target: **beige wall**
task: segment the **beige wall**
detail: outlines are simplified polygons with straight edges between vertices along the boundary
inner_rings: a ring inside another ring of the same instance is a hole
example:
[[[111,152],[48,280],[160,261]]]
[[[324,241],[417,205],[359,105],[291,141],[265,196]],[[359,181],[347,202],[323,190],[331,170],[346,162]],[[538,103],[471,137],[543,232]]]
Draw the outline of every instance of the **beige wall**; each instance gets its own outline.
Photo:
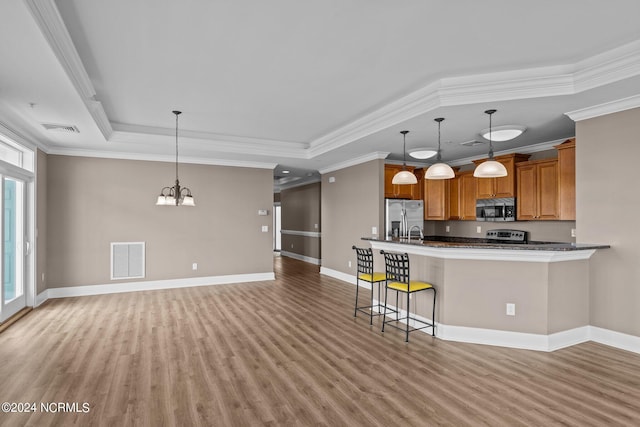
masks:
[[[360,239],[364,236],[371,236],[372,226],[377,227],[379,233],[383,234],[384,212],[384,160],[376,160],[328,173],[322,175],[321,198],[322,238],[322,267],[353,275],[356,274],[355,252],[351,249],[353,245],[365,247],[369,244]],[[335,178],[335,182],[328,182],[331,177]],[[349,260],[353,266],[348,267]]]
[[[155,200],[162,186],[174,184],[174,168],[172,163],[74,157],[51,155],[46,163],[48,187],[47,208],[47,284],[48,288],[123,282],[110,280],[110,242],[133,241],[146,241],[146,277],[135,281],[273,272],[272,233],[261,233],[261,225],[272,226],[272,216],[258,216],[258,209],[271,209],[273,201],[272,170],[188,164],[180,165],[180,182],[192,190],[197,204],[196,208],[155,206]],[[198,271],[191,270],[193,262],[198,263]]]
[[[36,270],[35,275],[36,289],[36,293],[39,294],[47,288],[47,281],[48,277],[46,273],[47,269],[47,207],[48,180],[47,179],[47,155],[40,150],[37,150],[36,167],[36,204],[37,208],[36,217]]]
[[[281,229],[287,231],[321,233],[320,205],[321,193],[321,184],[318,182],[281,191],[280,195],[281,211]],[[281,250],[320,260],[321,255],[320,250],[321,238],[318,236],[306,236],[287,234],[283,232]]]
[[[611,244],[611,249],[597,251],[590,261],[590,325],[633,335],[640,337],[640,234],[636,226],[640,209],[640,192],[637,188],[638,178],[638,160],[640,156],[640,108],[582,121],[576,123],[577,231],[578,242]]]

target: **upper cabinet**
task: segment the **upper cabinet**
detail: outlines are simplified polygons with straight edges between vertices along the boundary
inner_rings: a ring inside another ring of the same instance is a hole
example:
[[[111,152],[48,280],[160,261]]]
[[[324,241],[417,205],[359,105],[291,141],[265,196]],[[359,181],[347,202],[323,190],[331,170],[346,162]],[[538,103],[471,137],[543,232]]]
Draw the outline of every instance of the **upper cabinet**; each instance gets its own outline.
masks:
[[[478,180],[473,175],[473,170],[457,173],[455,178],[450,180],[449,189],[449,219],[454,220],[475,220],[476,204],[476,184]]]
[[[517,154],[504,155],[495,157],[495,160],[503,164],[507,170],[507,176],[498,178],[480,178],[476,179],[476,199],[494,198],[515,197],[516,191],[515,164],[525,161],[529,158],[529,155],[521,154]],[[473,161],[477,166],[487,160],[487,159]]]
[[[554,147],[558,150],[558,180],[559,202],[559,219],[564,220],[576,220],[576,177],[575,154],[575,138],[572,138],[559,145]]]
[[[430,179],[423,179],[422,182],[423,186],[424,214],[424,220],[445,220],[449,219],[450,179],[444,179],[434,180]]]
[[[392,184],[392,180],[396,173],[400,172],[403,168],[403,165],[387,164],[385,166],[385,185],[384,190],[385,198],[410,199],[418,200],[422,199],[421,186],[420,178],[418,178],[418,183],[413,185],[402,185]],[[408,166],[405,168],[415,174],[416,170],[412,167]],[[420,168],[417,172],[421,171]]]
[[[516,165],[517,173],[517,220],[559,220],[558,163],[557,159],[542,160],[520,163]]]

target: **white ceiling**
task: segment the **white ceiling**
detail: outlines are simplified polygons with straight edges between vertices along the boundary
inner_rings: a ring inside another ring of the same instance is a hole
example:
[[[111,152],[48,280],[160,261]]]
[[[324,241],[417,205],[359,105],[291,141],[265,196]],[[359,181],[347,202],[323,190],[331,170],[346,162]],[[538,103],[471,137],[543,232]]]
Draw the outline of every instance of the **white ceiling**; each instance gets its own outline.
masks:
[[[460,0],[453,2],[430,0],[214,1],[122,0],[2,0],[0,10],[3,20],[0,49],[0,122],[51,153],[172,161],[175,119],[170,110],[180,109],[180,161],[253,166],[291,170],[288,186],[318,177],[317,173],[376,156],[396,160],[403,158],[400,130],[408,129],[407,148],[437,145],[436,117],[446,117],[442,125],[443,159],[457,165],[487,154],[486,144],[469,148],[459,143],[481,138],[477,133],[489,125],[484,109],[496,108],[493,125],[516,124],[527,126],[527,132],[513,141],[495,144],[495,152],[533,150],[575,134],[573,121],[565,113],[610,103],[598,111],[640,106],[640,3],[636,0],[544,0],[524,2],[505,0]],[[80,134],[57,133],[43,130],[41,123],[76,125]]]

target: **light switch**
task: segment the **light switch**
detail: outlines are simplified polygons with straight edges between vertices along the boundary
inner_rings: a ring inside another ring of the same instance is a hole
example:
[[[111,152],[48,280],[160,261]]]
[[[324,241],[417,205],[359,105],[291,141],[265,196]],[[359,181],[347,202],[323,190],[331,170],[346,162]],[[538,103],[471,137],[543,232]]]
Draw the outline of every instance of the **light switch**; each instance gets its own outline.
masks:
[[[258,209],[258,215],[261,216],[267,216],[268,214],[268,210],[264,209],[260,209],[259,211]]]
[[[269,226],[265,225],[263,225],[262,228],[262,232],[268,232],[269,230]]]
[[[334,183],[336,181],[335,177],[329,177],[329,183]]]

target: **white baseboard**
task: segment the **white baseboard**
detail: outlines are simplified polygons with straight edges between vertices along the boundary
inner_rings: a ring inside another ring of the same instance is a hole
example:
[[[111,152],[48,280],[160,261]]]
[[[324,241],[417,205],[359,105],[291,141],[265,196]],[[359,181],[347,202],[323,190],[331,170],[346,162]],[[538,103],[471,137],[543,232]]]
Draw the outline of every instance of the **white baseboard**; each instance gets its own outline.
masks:
[[[592,326],[590,326],[590,338],[592,341],[640,354],[640,337]]]
[[[48,290],[49,289],[45,289],[44,291],[39,294],[37,294],[35,300],[35,304],[34,308],[39,306],[43,303],[48,299],[49,299]]]
[[[190,287],[229,284],[246,282],[276,280],[273,272],[268,272],[264,273],[242,274],[233,275],[214,276],[178,279],[132,282],[82,286],[55,288],[48,288],[46,298],[60,298],[82,296],[129,292],[152,290],[181,288]],[[38,296],[38,300],[43,293]]]
[[[345,273],[335,270],[324,267],[320,267],[320,274],[335,278],[354,285],[356,284],[356,276]]]
[[[321,264],[321,260],[319,259],[306,256],[295,253],[285,251],[281,250],[280,252],[281,256],[284,256],[296,259],[307,262],[312,264],[319,265]]]

